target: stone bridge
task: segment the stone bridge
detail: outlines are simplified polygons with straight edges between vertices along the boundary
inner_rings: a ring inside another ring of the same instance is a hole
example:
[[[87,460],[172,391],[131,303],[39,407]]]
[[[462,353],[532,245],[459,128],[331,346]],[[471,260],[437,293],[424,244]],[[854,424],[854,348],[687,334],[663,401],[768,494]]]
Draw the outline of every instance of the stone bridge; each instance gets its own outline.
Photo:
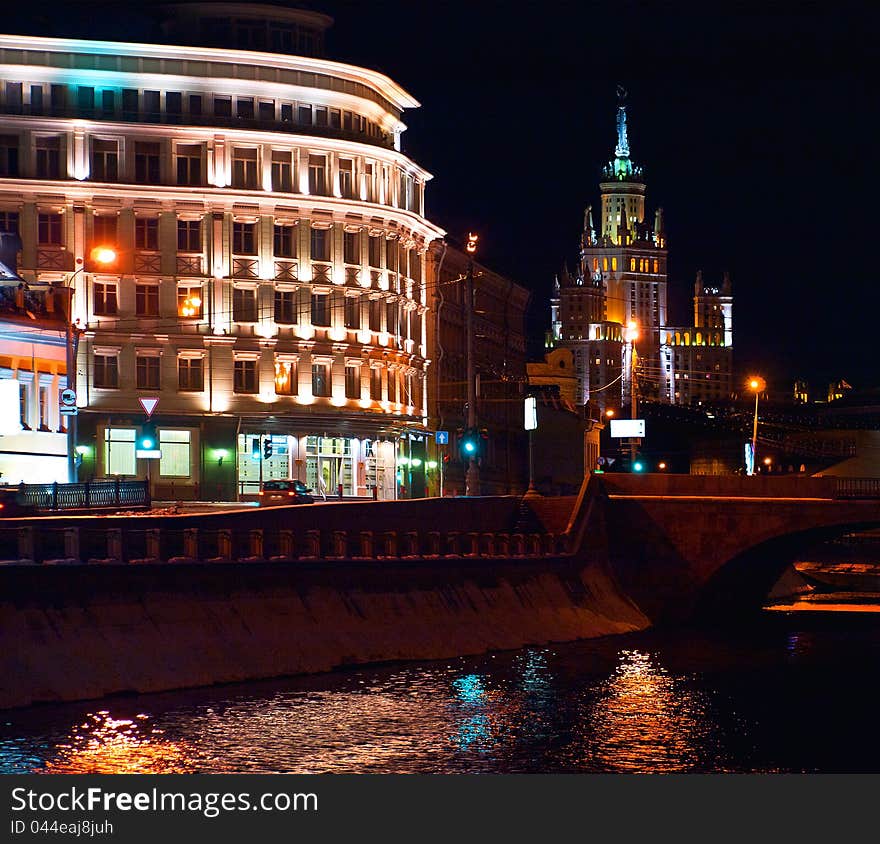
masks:
[[[566,529],[569,551],[608,571],[623,592],[655,623],[671,622],[759,608],[779,576],[811,546],[851,531],[880,527],[880,481],[848,481],[835,478],[595,474],[585,482]]]

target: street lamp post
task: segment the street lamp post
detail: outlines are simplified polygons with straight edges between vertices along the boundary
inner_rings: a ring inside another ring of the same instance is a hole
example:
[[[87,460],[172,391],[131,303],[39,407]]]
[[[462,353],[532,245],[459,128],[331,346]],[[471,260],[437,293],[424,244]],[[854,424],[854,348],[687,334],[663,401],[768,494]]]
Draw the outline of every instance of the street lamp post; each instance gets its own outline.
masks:
[[[87,269],[84,263],[68,277],[65,285],[68,289],[66,321],[66,352],[67,388],[76,393],[76,373],[78,341],[81,330],[73,324],[73,301],[74,291],[73,282],[77,275]],[[78,435],[78,412],[69,415],[67,422],[67,471],[69,483],[76,483],[78,479],[77,441]],[[106,246],[99,246],[92,250],[91,255],[92,259],[99,264],[107,266],[116,262],[117,254],[113,248]]]
[[[475,432],[477,423],[476,414],[476,399],[475,366],[473,347],[474,333],[473,325],[474,287],[473,255],[476,250],[477,235],[469,233],[466,248],[469,257],[466,278],[465,303],[466,333],[467,399],[467,427],[469,431]],[[472,452],[468,458],[465,476],[465,495],[470,496],[480,495],[480,484],[479,469],[476,452]]]
[[[630,320],[627,324],[625,339],[629,342],[630,348],[630,402],[631,410],[630,419],[637,419],[637,395],[636,372],[636,349],[635,342],[639,337],[638,323]],[[631,438],[630,443],[630,448],[631,468],[635,462],[637,446],[636,438]]]
[[[750,474],[755,474],[754,468],[756,461],[756,447],[758,423],[758,403],[760,392],[766,388],[766,381],[759,376],[749,378],[748,387],[755,392],[755,404],[753,422],[753,429],[751,446],[752,458],[751,460],[752,466]]]

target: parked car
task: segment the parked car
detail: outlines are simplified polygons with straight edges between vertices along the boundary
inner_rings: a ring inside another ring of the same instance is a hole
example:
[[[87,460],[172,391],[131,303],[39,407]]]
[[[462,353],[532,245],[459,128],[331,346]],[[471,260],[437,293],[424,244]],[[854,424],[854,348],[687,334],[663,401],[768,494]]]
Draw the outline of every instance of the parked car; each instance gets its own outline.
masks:
[[[35,505],[26,501],[17,487],[7,486],[8,487],[0,486],[0,518],[38,515],[38,511]]]
[[[315,499],[311,494],[312,490],[306,487],[302,481],[296,480],[270,480],[264,482],[259,493],[259,506],[272,506],[313,503]]]

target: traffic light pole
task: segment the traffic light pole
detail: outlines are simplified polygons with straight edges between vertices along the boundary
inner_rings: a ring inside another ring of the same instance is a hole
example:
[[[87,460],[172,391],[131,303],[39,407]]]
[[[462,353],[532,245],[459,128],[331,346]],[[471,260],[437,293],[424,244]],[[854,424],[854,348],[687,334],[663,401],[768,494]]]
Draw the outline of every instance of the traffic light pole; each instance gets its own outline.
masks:
[[[467,399],[467,429],[475,434],[477,421],[476,412],[476,400],[475,367],[473,346],[474,338],[473,320],[474,290],[473,259],[469,257],[466,279],[465,304],[466,328]],[[480,495],[480,485],[479,468],[476,454],[472,454],[468,460],[465,478],[465,495],[470,496]],[[476,246],[475,239],[472,235],[467,247],[468,253],[474,253]]]

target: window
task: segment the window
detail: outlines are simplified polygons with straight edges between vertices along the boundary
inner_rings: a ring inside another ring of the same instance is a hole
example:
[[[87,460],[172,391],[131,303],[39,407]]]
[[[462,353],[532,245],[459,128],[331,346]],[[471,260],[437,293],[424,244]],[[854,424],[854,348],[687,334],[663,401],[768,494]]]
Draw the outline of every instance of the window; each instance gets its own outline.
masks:
[[[165,106],[166,115],[175,122],[179,122],[178,118],[182,113],[182,94],[179,92],[167,92]]]
[[[335,129],[341,129],[341,111],[336,108],[329,108],[329,122],[330,128]]]
[[[177,184],[198,186],[202,184],[202,146],[197,144],[181,144],[176,147],[176,160]]]
[[[202,95],[189,95],[189,113],[191,117],[197,117],[202,115]]]
[[[272,190],[278,192],[292,192],[292,171],[291,156],[289,152],[281,151],[272,151]]]
[[[398,242],[394,239],[386,239],[386,266],[389,271],[395,273],[398,271]]]
[[[78,85],[77,99],[79,112],[83,115],[90,116],[93,114],[95,103],[95,87]]]
[[[139,110],[139,98],[138,91],[133,89],[122,89],[122,107],[124,119],[131,120],[137,118]]]
[[[67,116],[66,113],[68,101],[68,90],[66,85],[62,84],[52,84],[50,87],[50,94],[51,106],[53,114],[61,116]]]
[[[96,388],[113,389],[117,389],[119,385],[118,378],[118,356],[115,354],[100,354],[96,353],[94,356],[94,385]]]
[[[249,288],[235,287],[233,290],[233,321],[238,322],[257,322],[257,292],[255,288]]]
[[[387,377],[387,400],[390,402],[397,402],[397,389],[396,391],[397,373],[393,370],[389,370]]]
[[[14,135],[0,135],[0,177],[13,177],[19,175],[18,160],[19,162],[18,137]]]
[[[178,252],[197,252],[201,251],[201,221],[197,220],[178,220],[177,225],[177,238],[178,242],[177,246]]]
[[[327,191],[326,186],[326,160],[325,156],[315,155],[309,155],[309,193],[313,195],[326,195]]]
[[[296,292],[288,290],[276,290],[274,298],[274,319],[276,323],[287,324],[292,324],[296,322]]]
[[[178,360],[178,387],[180,391],[202,391],[204,388],[204,378],[203,357],[180,357]]]
[[[324,229],[311,228],[310,234],[311,256],[313,260],[328,261],[330,257],[329,238],[329,232]]]
[[[254,102],[253,98],[248,98],[238,97],[236,103],[237,113],[237,117],[241,119],[253,119],[255,114],[254,107]]]
[[[421,281],[421,258],[418,252],[413,249],[410,253],[410,271],[409,273],[411,278],[417,281]]]
[[[177,291],[177,299],[178,315],[182,317],[201,318],[202,314],[202,295],[201,286],[183,285],[179,285]]]
[[[345,365],[345,393],[346,397],[356,399],[360,398],[360,366],[354,365]]]
[[[342,198],[350,199],[354,199],[353,161],[342,159],[339,162],[339,173],[340,193]]]
[[[259,119],[264,122],[273,122],[275,119],[275,105],[274,101],[259,101]]]
[[[28,430],[32,429],[30,424],[31,418],[31,403],[30,398],[31,394],[30,390],[31,384],[19,381],[19,405],[20,421],[23,429]]]
[[[325,127],[328,125],[327,112],[327,108],[322,106],[315,106],[315,126]]]
[[[107,428],[104,432],[104,458],[103,462],[106,475],[123,475],[134,476],[136,472],[136,430],[132,428],[121,429]]]
[[[37,137],[36,142],[36,177],[46,179],[61,179],[60,137]]]
[[[96,315],[105,315],[109,316],[116,315],[118,311],[117,302],[117,287],[115,283],[94,282],[94,306],[93,310]]]
[[[135,142],[135,182],[143,184],[158,184],[160,180],[160,143],[148,142]]]
[[[378,401],[382,400],[382,370],[378,367],[374,367],[370,369],[370,398],[373,400]]]
[[[158,250],[158,218],[137,218],[135,221],[135,245],[136,249],[145,250]]]
[[[256,224],[252,223],[233,222],[233,253],[238,254],[251,255],[256,254]]]
[[[161,477],[189,477],[191,473],[191,431],[161,429],[159,433],[159,440],[161,455],[159,463],[159,473]]]
[[[275,388],[276,395],[297,395],[297,383],[298,375],[296,362],[287,360],[276,360],[275,365],[275,376],[274,380]]]
[[[18,234],[19,230],[19,216],[18,212],[0,211],[0,231],[8,233],[13,233]]]
[[[94,139],[92,143],[92,180],[106,182],[118,181],[118,149],[116,140]]]
[[[232,164],[232,187],[252,190],[257,188],[257,150],[235,147],[233,151]]]
[[[63,245],[62,228],[62,215],[55,213],[40,213],[38,216],[38,245],[43,246],[59,246]]]
[[[315,397],[326,397],[330,395],[329,365],[325,363],[314,363],[312,366],[312,392]]]
[[[375,180],[374,175],[374,163],[367,163],[365,166],[366,201],[371,202],[375,201],[374,198],[374,184]]]
[[[344,232],[344,262],[350,264],[360,264],[360,232]]]
[[[111,216],[107,215],[94,216],[93,223],[93,237],[94,245],[116,244],[117,240],[117,225],[118,219],[115,215]]]
[[[115,92],[112,90],[103,90],[101,94],[101,111],[103,117],[111,117],[115,112],[116,107],[115,96]]]
[[[135,288],[136,316],[158,316],[159,310],[159,289],[158,285],[152,284],[137,284]]]
[[[382,240],[381,236],[371,236],[369,238],[369,244],[368,253],[369,265],[377,268],[381,266],[381,252]]]
[[[381,301],[377,299],[369,301],[369,329],[372,331],[377,332],[381,331]]]
[[[232,113],[231,97],[219,97],[215,96],[213,101],[214,107],[214,115],[217,117],[231,117]]]
[[[42,85],[30,85],[30,115],[43,115],[43,89]]]
[[[152,355],[138,355],[136,358],[136,388],[141,389],[158,390],[160,385],[160,357]]]
[[[346,296],[344,302],[344,324],[346,328],[353,329],[360,329],[360,297]]]
[[[312,126],[312,109],[310,105],[299,105],[297,113],[297,120],[301,125]]]
[[[257,372],[257,361],[249,359],[236,359],[234,362],[234,381],[233,388],[235,393],[248,394],[252,394],[257,393],[258,389]]]
[[[386,332],[390,334],[399,334],[398,315],[399,310],[397,302],[388,302],[386,305]]]
[[[293,105],[289,103],[283,103],[280,108],[281,122],[293,122]]]
[[[311,324],[317,326],[330,326],[331,322],[330,318],[329,295],[316,293],[311,295]]]
[[[291,225],[276,224],[274,227],[274,253],[276,257],[286,257],[291,258],[296,257],[296,228]]]
[[[160,99],[160,91],[144,90],[143,95],[144,117],[151,122],[159,122],[161,116]]]

